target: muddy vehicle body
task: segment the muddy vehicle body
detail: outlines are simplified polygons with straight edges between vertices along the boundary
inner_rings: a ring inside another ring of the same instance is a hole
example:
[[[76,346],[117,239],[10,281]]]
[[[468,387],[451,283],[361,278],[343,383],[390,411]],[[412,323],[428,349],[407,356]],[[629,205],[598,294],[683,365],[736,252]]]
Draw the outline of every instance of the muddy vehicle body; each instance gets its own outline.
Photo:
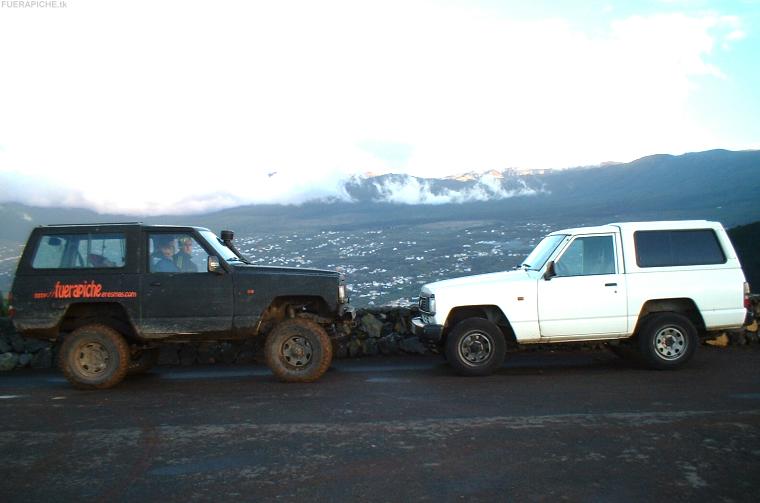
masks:
[[[161,343],[236,340],[266,336],[266,361],[279,379],[287,381],[314,381],[331,365],[332,347],[328,334],[335,325],[353,317],[353,310],[348,304],[345,283],[337,271],[252,265],[232,244],[233,232],[223,230],[221,239],[207,229],[198,227],[158,226],[130,223],[124,224],[62,225],[36,227],[32,232],[19,263],[11,293],[11,312],[15,327],[24,336],[60,342],[59,364],[70,383],[80,388],[107,388],[119,383],[127,373],[144,371],[156,362]]]

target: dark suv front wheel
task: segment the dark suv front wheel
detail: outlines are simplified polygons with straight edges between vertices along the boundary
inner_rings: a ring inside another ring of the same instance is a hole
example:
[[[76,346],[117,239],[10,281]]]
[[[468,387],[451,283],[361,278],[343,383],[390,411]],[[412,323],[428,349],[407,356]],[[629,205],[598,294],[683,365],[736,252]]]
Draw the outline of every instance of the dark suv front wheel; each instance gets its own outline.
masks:
[[[58,358],[59,365],[67,380],[75,387],[81,389],[104,389],[113,387],[122,381],[126,375],[130,364],[130,349],[123,336],[113,329],[107,326],[99,324],[91,324],[79,328],[63,339]]]
[[[265,349],[266,360],[269,367],[280,380],[290,382],[311,382],[317,380],[329,368],[332,358],[332,344],[325,330],[318,324],[312,320],[295,318],[283,321],[278,324],[267,337]]]

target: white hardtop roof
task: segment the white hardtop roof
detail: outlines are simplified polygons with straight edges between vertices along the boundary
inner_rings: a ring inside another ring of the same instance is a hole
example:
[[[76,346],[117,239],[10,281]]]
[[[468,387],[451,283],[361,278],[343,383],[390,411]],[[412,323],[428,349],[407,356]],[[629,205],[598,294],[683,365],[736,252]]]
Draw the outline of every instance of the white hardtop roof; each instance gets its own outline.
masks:
[[[611,223],[603,226],[585,227],[565,229],[552,232],[551,234],[597,234],[615,232],[619,230],[623,232],[631,232],[637,230],[660,230],[683,229],[700,229],[721,227],[721,223],[704,220],[677,220],[672,221],[651,221]]]

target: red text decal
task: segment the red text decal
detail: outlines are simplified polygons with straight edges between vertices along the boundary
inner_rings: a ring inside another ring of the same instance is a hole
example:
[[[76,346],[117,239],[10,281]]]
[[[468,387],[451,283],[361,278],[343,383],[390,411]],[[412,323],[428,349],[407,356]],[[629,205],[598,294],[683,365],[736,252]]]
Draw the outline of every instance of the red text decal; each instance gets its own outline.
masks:
[[[117,291],[111,292],[107,291],[103,291],[101,284],[94,281],[85,282],[73,284],[63,284],[57,281],[52,291],[46,292],[40,292],[32,294],[34,299],[41,299],[52,298],[57,299],[80,298],[137,298],[137,292],[133,291]]]

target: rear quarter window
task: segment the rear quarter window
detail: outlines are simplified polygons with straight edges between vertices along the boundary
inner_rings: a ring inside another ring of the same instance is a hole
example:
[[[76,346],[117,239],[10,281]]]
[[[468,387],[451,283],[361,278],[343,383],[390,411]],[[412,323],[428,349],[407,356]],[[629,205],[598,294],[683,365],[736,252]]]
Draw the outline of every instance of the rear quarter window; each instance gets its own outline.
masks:
[[[120,233],[110,233],[106,234],[60,234],[42,235],[32,260],[32,268],[37,269],[65,269],[88,268],[117,268],[124,267],[126,258],[126,240],[124,235]]]
[[[637,263],[640,268],[722,264],[726,262],[726,257],[715,233],[712,229],[640,231],[634,233]]]

